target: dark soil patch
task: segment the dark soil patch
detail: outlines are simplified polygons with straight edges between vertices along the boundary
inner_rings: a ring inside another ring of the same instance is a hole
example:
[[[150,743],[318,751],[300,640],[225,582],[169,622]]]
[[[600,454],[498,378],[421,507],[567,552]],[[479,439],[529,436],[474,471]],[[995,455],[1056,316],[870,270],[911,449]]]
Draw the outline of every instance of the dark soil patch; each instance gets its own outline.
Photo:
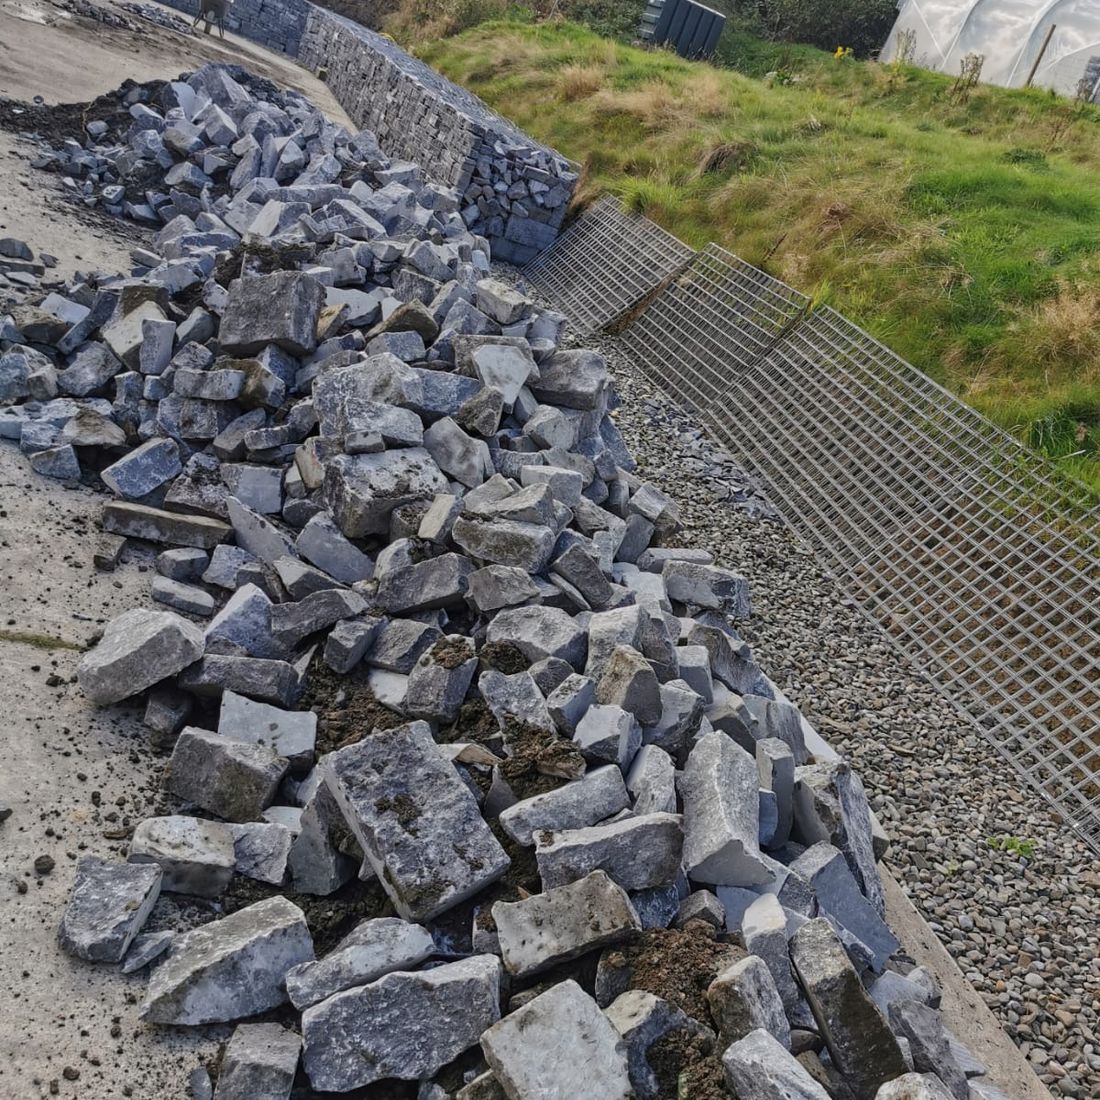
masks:
[[[647,1054],[647,1059],[658,1080],[658,1100],[728,1100],[733,1094],[725,1088],[721,1061],[708,1037],[688,1031],[678,1031],[670,1033],[652,1045]]]
[[[441,729],[436,739],[441,743],[465,742],[466,741],[483,743],[500,737],[499,724],[489,708],[482,700],[477,698],[468,700],[462,704],[457,721],[452,726]]]
[[[392,905],[376,879],[366,883],[355,878],[336,892],[324,897],[294,893],[286,888],[263,883],[237,875],[233,879],[224,897],[226,915],[271,897],[284,896],[302,909],[314,941],[317,956],[322,957],[362,921],[369,918],[395,915]]]
[[[314,711],[318,717],[317,756],[357,743],[376,731],[393,729],[404,724],[406,719],[379,703],[366,684],[367,670],[361,665],[345,676],[335,673],[317,655],[310,669],[308,685],[301,707]]]
[[[525,671],[530,668],[531,663],[519,649],[510,643],[498,642],[493,642],[484,644],[479,653],[482,670],[492,669],[508,675]]]
[[[682,929],[653,929],[643,932],[637,941],[614,952],[616,965],[630,969],[629,987],[645,990],[678,1006],[689,1016],[712,1027],[705,995],[718,973],[747,955],[742,947],[724,934],[720,935],[707,922],[691,921]]]
[[[584,773],[583,758],[573,743],[555,735],[526,727],[506,729],[505,738],[510,753],[500,765],[503,776],[518,799],[523,799],[555,789]]]
[[[435,643],[430,651],[430,657],[436,665],[448,670],[455,670],[476,655],[473,643],[468,638],[457,636],[443,638]]]

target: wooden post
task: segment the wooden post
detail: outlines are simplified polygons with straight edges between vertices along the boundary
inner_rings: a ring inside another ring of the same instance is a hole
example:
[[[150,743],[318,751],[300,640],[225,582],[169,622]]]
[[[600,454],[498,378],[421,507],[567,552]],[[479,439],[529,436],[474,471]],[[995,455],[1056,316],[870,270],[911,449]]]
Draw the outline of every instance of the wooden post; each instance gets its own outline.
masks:
[[[1045,53],[1048,48],[1057,24],[1052,24],[1048,31],[1038,56],[1035,61],[1030,71],[1026,81],[1024,87],[1030,87],[1037,72],[1039,66]]]

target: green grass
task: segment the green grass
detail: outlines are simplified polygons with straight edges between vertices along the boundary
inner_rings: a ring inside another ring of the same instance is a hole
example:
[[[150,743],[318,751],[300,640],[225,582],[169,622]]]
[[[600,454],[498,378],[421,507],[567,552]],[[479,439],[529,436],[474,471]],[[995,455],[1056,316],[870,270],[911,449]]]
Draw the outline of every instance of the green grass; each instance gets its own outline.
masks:
[[[421,47],[419,54],[532,133],[584,165],[580,205],[609,190],[695,247],[713,240],[841,311],[987,415],[1100,489],[1100,111],[1046,93],[979,87],[964,99],[954,95],[952,79],[915,68],[836,60],[817,50],[758,42],[733,32],[721,44],[722,68],[684,61],[669,52],[632,48],[566,22],[496,21]],[[758,75],[780,71],[780,82],[759,80]]]

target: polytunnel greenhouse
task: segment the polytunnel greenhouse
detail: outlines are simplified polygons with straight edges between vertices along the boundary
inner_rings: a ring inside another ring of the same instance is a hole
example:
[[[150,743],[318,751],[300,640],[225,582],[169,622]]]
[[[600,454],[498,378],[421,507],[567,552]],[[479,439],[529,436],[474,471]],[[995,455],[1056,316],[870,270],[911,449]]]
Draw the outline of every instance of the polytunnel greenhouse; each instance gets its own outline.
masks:
[[[898,18],[880,57],[886,62],[901,57],[918,65],[958,76],[968,55],[981,57],[980,80],[1008,87],[1036,86],[1053,88],[1065,95],[1098,101],[1100,94],[1100,0],[900,0]]]

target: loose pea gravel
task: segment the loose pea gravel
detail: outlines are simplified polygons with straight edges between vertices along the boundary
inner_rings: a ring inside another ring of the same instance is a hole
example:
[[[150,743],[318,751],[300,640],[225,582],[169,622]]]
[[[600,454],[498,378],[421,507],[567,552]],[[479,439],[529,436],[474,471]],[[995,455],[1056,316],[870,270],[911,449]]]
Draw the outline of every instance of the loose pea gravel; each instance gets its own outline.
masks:
[[[917,662],[909,660],[862,611],[793,531],[779,520],[748,476],[647,378],[618,340],[587,338],[577,343],[598,348],[607,356],[623,404],[613,415],[640,465],[639,474],[672,494],[682,507],[686,527],[679,541],[712,550],[720,563],[743,572],[752,582],[754,615],[743,631],[763,666],[829,742],[860,769],[874,809],[894,842],[887,860],[909,896],[1055,1097],[1100,1097],[1100,865],[1083,842],[1020,783],[974,725],[937,692]],[[992,848],[990,837],[1035,841],[1031,859]]]

